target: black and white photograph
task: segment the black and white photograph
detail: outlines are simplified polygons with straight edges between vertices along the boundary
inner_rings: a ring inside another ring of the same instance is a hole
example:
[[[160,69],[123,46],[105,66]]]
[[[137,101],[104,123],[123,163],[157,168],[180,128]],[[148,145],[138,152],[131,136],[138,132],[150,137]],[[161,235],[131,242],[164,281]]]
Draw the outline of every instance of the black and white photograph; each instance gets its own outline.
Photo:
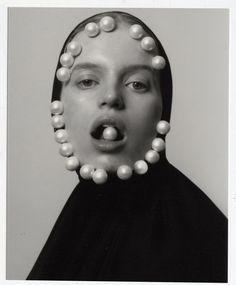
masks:
[[[165,282],[227,283],[229,267],[228,219],[229,215],[229,159],[229,101],[230,11],[226,8],[136,8],[108,7],[8,7],[7,52],[7,123],[6,238],[6,280],[80,281]]]

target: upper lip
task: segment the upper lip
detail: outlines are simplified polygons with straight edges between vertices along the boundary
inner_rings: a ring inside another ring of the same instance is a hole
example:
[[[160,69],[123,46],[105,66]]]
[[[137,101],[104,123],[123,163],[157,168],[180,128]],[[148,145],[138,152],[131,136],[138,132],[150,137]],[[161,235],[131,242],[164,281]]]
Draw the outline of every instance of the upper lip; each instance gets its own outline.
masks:
[[[115,116],[107,115],[103,115],[99,117],[92,123],[90,131],[91,136],[93,137],[95,136],[93,136],[96,131],[100,126],[105,125],[115,127],[122,135],[124,139],[125,135],[125,126],[122,120],[119,118]]]

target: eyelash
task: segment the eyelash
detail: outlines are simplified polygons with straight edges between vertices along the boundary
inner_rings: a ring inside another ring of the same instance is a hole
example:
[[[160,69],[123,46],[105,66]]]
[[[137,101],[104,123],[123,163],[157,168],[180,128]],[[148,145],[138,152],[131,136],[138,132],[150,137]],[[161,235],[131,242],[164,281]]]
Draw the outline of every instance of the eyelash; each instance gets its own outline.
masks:
[[[91,79],[87,78],[89,79],[84,79],[76,83],[78,84],[76,84],[80,89],[84,90],[94,88],[97,84],[98,86],[98,82],[95,80]],[[85,86],[86,82],[89,83],[90,83],[94,84],[92,86],[89,84],[89,86]]]
[[[132,91],[137,92],[143,93],[144,92],[148,91],[149,86],[147,85],[149,84],[143,83],[144,82],[138,80],[134,80],[134,81],[129,82],[125,84],[125,86],[131,88]],[[81,80],[75,84],[80,88],[80,89],[85,90],[93,88],[100,83],[96,81],[96,80],[88,78],[86,79]],[[86,85],[87,84],[89,85]]]
[[[144,92],[148,91],[149,86],[147,85],[149,84],[144,83],[141,81],[136,80],[131,82],[130,82],[126,84],[126,86],[131,88],[133,91],[138,92]],[[137,84],[139,85],[137,88]],[[136,88],[135,86],[136,84]]]

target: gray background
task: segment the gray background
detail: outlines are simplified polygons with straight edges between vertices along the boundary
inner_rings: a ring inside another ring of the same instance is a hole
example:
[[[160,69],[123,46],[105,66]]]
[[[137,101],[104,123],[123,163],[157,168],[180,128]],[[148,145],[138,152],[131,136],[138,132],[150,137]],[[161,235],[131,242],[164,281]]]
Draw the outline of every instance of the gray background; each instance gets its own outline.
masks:
[[[44,244],[57,217],[77,182],[76,174],[64,170],[64,159],[58,155],[58,146],[54,141],[53,130],[50,124],[50,114],[49,110],[53,78],[58,56],[64,40],[76,24],[92,14],[112,9],[94,9],[30,8],[9,8],[8,48],[8,161],[7,212],[7,279],[25,279]],[[171,123],[172,129],[167,138],[167,156],[169,161],[185,174],[206,193],[227,216],[227,187],[228,113],[228,10],[216,9],[122,9],[117,10],[127,11],[139,17],[151,28],[161,41],[167,53],[172,67],[174,90]]]

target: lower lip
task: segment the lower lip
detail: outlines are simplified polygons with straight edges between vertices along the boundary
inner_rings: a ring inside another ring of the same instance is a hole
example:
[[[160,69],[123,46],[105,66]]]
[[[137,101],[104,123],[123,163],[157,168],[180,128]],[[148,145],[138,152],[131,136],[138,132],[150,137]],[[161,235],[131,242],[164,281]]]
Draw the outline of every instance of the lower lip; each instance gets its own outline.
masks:
[[[102,152],[104,152],[108,153],[120,151],[124,146],[126,142],[126,138],[122,139],[124,140],[116,141],[110,141],[102,139],[98,140],[93,138],[91,139],[93,144],[96,149]]]

